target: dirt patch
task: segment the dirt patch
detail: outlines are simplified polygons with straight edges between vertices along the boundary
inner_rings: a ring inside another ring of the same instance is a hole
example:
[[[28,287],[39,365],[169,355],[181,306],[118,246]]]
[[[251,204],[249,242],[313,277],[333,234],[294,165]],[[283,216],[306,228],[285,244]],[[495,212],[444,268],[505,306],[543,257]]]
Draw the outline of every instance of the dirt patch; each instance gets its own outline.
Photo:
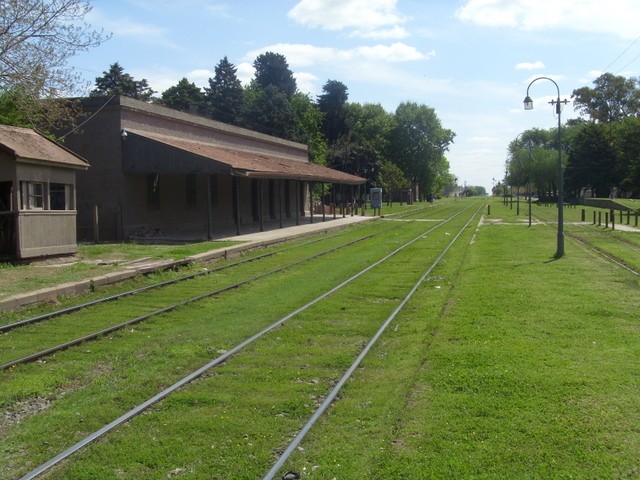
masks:
[[[6,430],[18,424],[22,421],[49,408],[52,402],[51,397],[37,397],[15,403],[11,408],[5,411],[3,416],[0,420],[0,433],[4,434]]]

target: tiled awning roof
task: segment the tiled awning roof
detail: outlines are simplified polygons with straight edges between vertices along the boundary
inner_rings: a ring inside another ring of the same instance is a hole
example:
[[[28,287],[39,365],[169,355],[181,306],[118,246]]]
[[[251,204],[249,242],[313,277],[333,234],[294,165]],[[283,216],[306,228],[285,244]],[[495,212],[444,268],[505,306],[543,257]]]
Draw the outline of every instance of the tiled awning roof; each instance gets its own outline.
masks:
[[[225,148],[211,143],[186,139],[178,137],[127,129],[131,133],[145,138],[189,153],[228,166],[235,175],[255,178],[288,179],[353,185],[366,183],[366,179],[322,166],[284,156],[278,156],[274,153],[264,153],[245,150]]]
[[[21,161],[25,161],[39,163],[56,164],[70,168],[76,168],[87,169],[90,165],[83,159],[62,146],[43,136],[31,129],[4,125],[0,125],[0,149],[8,153],[12,156]]]

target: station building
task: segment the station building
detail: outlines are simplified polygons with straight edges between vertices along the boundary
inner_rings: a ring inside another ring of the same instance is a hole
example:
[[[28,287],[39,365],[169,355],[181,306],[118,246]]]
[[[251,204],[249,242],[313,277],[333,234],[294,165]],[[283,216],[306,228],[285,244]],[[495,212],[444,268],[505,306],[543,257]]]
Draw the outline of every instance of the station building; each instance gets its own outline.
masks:
[[[313,220],[313,206],[309,196],[310,186],[315,183],[334,184],[338,190],[364,184],[366,179],[308,162],[308,146],[123,96],[82,98],[81,106],[86,114],[79,122],[79,128],[64,137],[65,146],[91,163],[90,170],[77,172],[77,231],[79,240],[102,241],[121,241],[145,237],[162,239],[163,236],[180,235],[197,239],[215,238],[221,232],[243,233],[246,229],[262,228],[266,222],[275,222],[281,226],[308,216]]]

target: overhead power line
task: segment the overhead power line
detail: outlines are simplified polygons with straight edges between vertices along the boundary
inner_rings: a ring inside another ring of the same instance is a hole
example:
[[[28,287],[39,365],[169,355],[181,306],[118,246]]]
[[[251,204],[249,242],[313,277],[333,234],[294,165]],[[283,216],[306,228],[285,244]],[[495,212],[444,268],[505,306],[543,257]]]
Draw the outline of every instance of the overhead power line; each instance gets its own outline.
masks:
[[[614,64],[630,49],[640,40],[640,36],[639,36],[621,53],[602,71],[607,72],[610,67]],[[628,64],[623,68],[623,69],[637,59],[639,57],[637,57]]]

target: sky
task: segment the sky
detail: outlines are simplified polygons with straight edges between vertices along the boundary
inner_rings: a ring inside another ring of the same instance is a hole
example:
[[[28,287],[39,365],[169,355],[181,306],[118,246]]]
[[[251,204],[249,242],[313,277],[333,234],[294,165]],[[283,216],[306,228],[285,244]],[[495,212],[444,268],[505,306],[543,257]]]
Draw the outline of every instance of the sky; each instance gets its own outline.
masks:
[[[200,87],[208,86],[208,79],[215,77],[215,67],[225,55],[237,68],[237,76],[246,86],[253,76],[253,62],[258,55],[268,51],[285,55],[300,90],[315,100],[328,80],[338,80],[348,88],[349,102],[379,104],[392,114],[401,102],[415,102],[434,109],[443,126],[456,134],[446,156],[459,185],[484,186],[489,192],[493,184],[504,178],[508,143],[530,128],[557,129],[557,117],[549,101],[559,96],[570,101],[573,90],[586,86],[593,87],[593,79],[606,72],[627,77],[640,77],[640,0],[163,0],[91,0],[93,7],[85,21],[112,37],[101,45],[71,59],[70,64],[87,80],[86,94],[94,87],[95,79],[117,62],[137,80],[145,79],[158,95],[184,78]],[[561,112],[561,121],[579,117],[570,102]],[[524,112],[523,101],[528,89],[535,109]]]

